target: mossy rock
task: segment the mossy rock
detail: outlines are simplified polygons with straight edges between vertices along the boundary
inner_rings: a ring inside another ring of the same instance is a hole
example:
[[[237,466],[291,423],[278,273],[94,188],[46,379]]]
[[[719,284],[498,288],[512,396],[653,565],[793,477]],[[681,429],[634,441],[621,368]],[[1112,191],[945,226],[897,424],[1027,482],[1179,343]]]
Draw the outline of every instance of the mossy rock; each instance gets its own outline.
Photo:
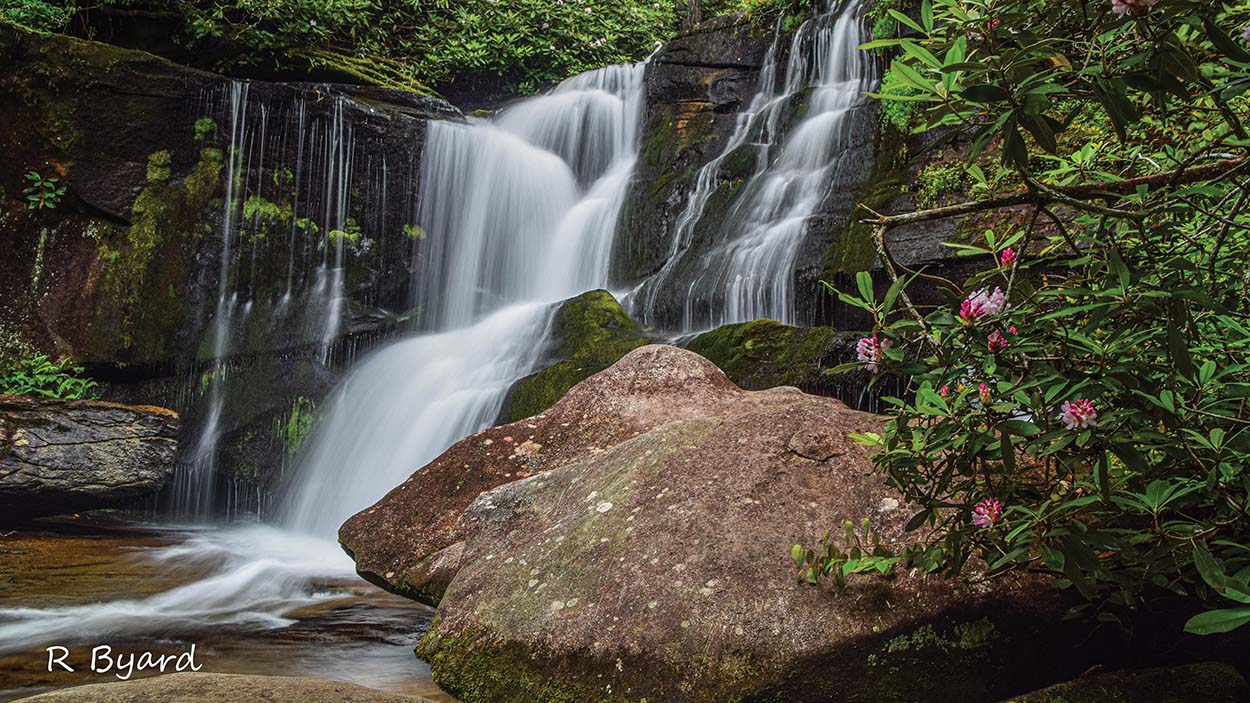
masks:
[[[1009,699],[1003,703],[1243,703],[1250,700],[1250,687],[1238,671],[1227,664],[1213,663],[1200,663],[1180,667],[1118,672],[1089,676]]]
[[[557,360],[545,368],[518,381],[507,394],[500,417],[500,423],[507,423],[533,416],[553,406],[575,385],[590,376],[609,367],[630,351],[650,341],[641,328],[624,310],[611,294],[603,289],[585,293],[563,303],[554,318],[551,335],[551,358]]]
[[[838,331],[828,327],[802,328],[790,326],[771,320],[758,320],[750,322],[728,325],[699,335],[688,345],[689,349],[712,361],[735,383],[748,390],[760,390],[781,386],[795,386],[810,392],[831,395],[832,387],[824,371],[843,362],[855,335]]]

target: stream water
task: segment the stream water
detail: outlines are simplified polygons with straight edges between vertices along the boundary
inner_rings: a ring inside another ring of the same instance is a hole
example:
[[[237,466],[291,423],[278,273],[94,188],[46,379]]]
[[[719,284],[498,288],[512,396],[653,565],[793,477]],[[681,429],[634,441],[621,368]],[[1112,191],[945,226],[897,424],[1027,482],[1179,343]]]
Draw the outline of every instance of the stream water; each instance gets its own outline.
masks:
[[[515,104],[488,121],[431,122],[423,157],[416,219],[427,240],[417,281],[433,332],[395,342],[360,360],[338,386],[300,458],[275,524],[178,527],[84,536],[71,530],[18,536],[14,552],[42,554],[56,565],[37,573],[51,579],[59,567],[82,576],[81,580],[30,582],[0,590],[0,658],[0,672],[49,644],[199,641],[204,645],[208,670],[308,674],[437,696],[423,665],[410,654],[430,611],[359,582],[335,538],[338,526],[458,440],[493,423],[508,387],[538,364],[555,302],[606,285],[615,229],[637,158],[645,64],[610,67],[576,76],[544,95]],[[767,317],[790,320],[789,273],[807,220],[827,194],[845,127],[844,115],[860,101],[869,76],[856,51],[861,28],[854,4],[847,12],[830,11],[806,23],[790,42],[784,74],[778,58],[786,47],[773,46],[758,94],[729,143],[755,150],[757,166],[703,275],[690,291],[670,291],[666,268],[631,295],[635,311],[646,319],[649,301],[660,295],[690,296],[685,331],[715,323]],[[207,522],[220,400],[217,380],[210,380],[211,412],[192,464],[179,474],[180,507]],[[350,126],[339,123],[318,143],[330,168],[325,190],[343,197],[352,161]],[[340,323],[342,239],[336,253],[328,247],[317,276],[326,283],[323,339],[331,339]],[[721,158],[706,167],[674,238],[672,264],[686,254],[683,238],[699,218]],[[243,313],[226,286],[230,272],[223,270],[211,346],[215,360],[225,357],[230,316]],[[246,171],[241,125],[249,109],[245,83],[230,94],[231,172]],[[12,692],[64,684],[24,667],[0,684]],[[802,94],[809,103],[806,116],[786,133],[777,122],[780,106]],[[222,246],[229,253],[238,203],[228,194]],[[326,196],[326,226],[343,217],[345,202]]]

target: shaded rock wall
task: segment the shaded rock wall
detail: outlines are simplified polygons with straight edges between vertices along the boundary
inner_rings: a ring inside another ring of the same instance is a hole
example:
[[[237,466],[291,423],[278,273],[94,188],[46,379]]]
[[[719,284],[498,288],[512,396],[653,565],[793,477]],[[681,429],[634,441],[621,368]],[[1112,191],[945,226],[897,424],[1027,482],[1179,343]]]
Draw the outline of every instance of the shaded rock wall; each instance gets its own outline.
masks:
[[[214,383],[230,405],[219,444],[234,448],[220,465],[225,480],[272,482],[264,473],[282,465],[293,444],[289,431],[332,384],[343,361],[403,324],[418,324],[411,282],[424,240],[414,224],[420,157],[428,118],[459,118],[447,104],[394,91],[308,84],[242,83],[183,67],[141,52],[58,36],[39,36],[0,26],[0,147],[10,158],[0,180],[0,354],[21,355],[37,351],[74,357],[108,385],[109,398],[166,405],[186,414],[184,448],[192,448]],[[25,170],[60,179],[68,190],[55,209],[29,210],[22,203]]]

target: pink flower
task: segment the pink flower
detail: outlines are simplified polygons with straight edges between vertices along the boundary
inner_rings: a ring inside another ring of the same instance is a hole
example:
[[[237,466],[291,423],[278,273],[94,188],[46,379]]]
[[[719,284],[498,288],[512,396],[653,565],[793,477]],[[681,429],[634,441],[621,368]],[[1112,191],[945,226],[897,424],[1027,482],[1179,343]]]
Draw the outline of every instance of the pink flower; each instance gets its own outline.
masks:
[[[1074,402],[1068,401],[1061,406],[1062,412],[1062,420],[1066,429],[1070,430],[1097,427],[1098,413],[1090,399],[1082,399]]]
[[[996,353],[1005,349],[1008,347],[1009,343],[1006,337],[1000,331],[992,331],[988,338],[988,349],[990,353]]]
[[[939,390],[940,397],[944,398],[948,398],[950,395],[950,387],[947,385],[943,385]]]
[[[892,341],[888,339],[881,340],[874,334],[872,337],[861,338],[857,344],[857,361],[864,363],[867,371],[875,374],[878,370],[878,364],[883,360],[884,350],[892,346]]]
[[[1010,333],[1014,336],[1018,336],[1018,332],[1016,327],[1014,325],[1010,325],[1008,329]]]
[[[1000,265],[1004,268],[1009,268],[1016,262],[1017,257],[1012,247],[1008,247],[1003,250],[1000,255]]]
[[[992,400],[992,389],[986,384],[982,382],[979,386],[979,396],[983,407],[988,406]]]
[[[1250,24],[1243,31],[1243,38],[1245,41],[1250,42]]]
[[[1111,0],[1112,10],[1115,14],[1122,16],[1129,15],[1139,16],[1148,13],[1151,8],[1159,2],[1159,0]]]
[[[995,287],[992,293],[985,288],[971,295],[961,303],[960,312],[960,317],[963,321],[964,325],[970,327],[981,317],[994,315],[1006,308],[1006,297],[999,287]]]
[[[1002,517],[1003,511],[1003,506],[1001,502],[995,499],[987,498],[976,505],[972,511],[972,521],[976,526],[987,529],[992,527],[999,523]]]

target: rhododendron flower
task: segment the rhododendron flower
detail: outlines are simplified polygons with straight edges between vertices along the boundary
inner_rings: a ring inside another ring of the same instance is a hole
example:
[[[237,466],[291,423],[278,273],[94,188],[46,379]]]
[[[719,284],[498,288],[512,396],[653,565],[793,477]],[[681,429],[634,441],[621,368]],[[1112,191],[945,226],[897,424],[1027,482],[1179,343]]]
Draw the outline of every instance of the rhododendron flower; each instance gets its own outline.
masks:
[[[1243,31],[1243,38],[1245,41],[1250,42],[1250,24]]]
[[[1014,264],[1017,258],[1013,248],[1009,247],[1003,250],[1000,255],[1000,263],[1003,268],[1009,268]]]
[[[947,385],[943,385],[939,390],[939,394],[941,398],[946,398],[950,396],[950,387]]]
[[[989,386],[982,382],[979,386],[979,396],[983,406],[988,405],[992,399],[992,392]]]
[[[1112,11],[1116,14],[1122,16],[1130,14],[1136,16],[1145,15],[1155,5],[1160,1],[1158,0],[1112,0]]]
[[[989,528],[994,526],[1000,522],[1003,512],[1003,506],[1001,502],[995,499],[985,499],[976,505],[972,511],[972,522],[977,526],[983,528]]]
[[[1018,332],[1016,326],[1013,325],[1009,326],[1008,331],[1014,336],[1018,336]]]
[[[999,313],[1006,308],[1006,296],[999,287],[995,287],[992,293],[985,288],[971,295],[961,303],[960,316],[966,326],[970,326],[982,317]]]
[[[994,331],[989,335],[988,342],[988,350],[992,353],[996,353],[1007,348],[1009,343],[1006,337],[1000,331]]]
[[[876,335],[860,339],[857,345],[857,360],[865,364],[868,371],[875,374],[878,370],[878,364],[883,360],[884,350],[892,346],[892,341],[888,339],[881,340]]]
[[[1074,402],[1064,402],[1062,406],[1062,420],[1065,426],[1069,430],[1097,427],[1098,413],[1090,399],[1082,399]]]

